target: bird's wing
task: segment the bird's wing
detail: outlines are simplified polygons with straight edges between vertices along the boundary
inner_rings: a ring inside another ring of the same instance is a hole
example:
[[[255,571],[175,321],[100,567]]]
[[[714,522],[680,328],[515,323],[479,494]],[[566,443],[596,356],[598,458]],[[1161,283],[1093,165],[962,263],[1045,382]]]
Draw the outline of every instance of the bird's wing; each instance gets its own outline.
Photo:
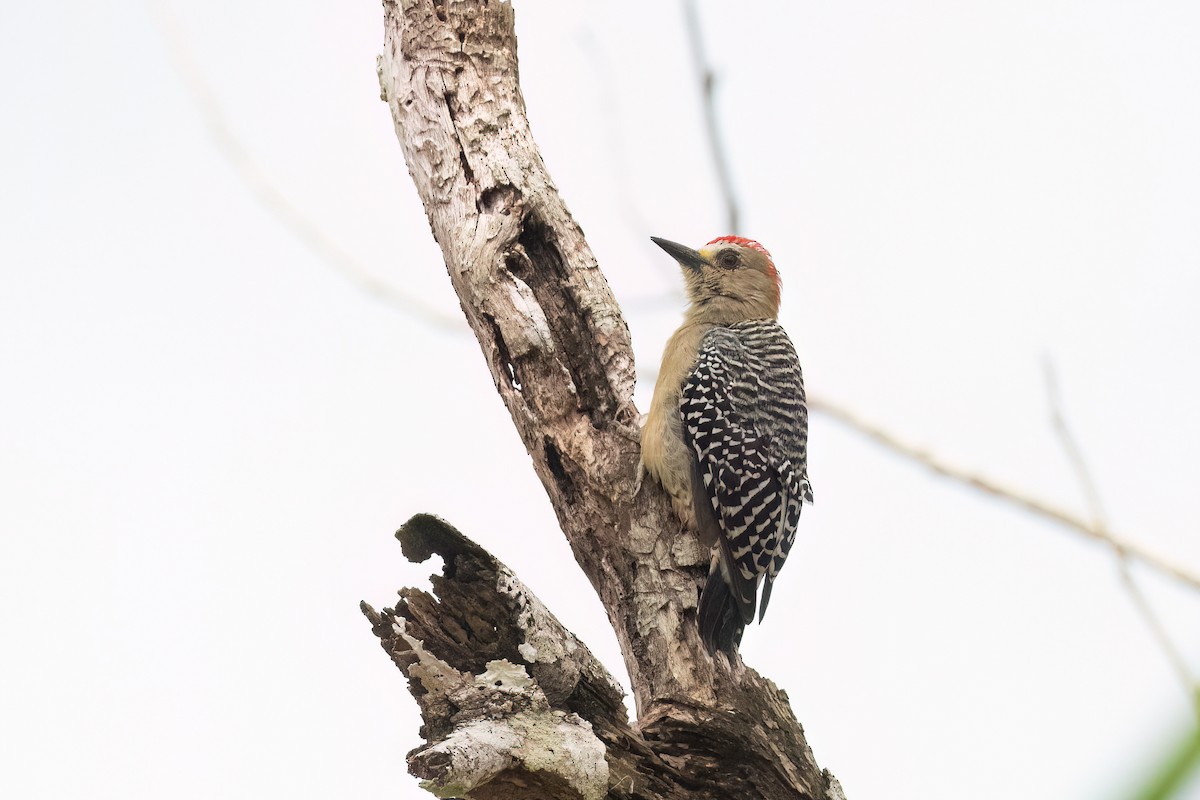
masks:
[[[696,363],[683,388],[680,405],[684,436],[693,457],[694,507],[702,539],[718,546],[721,567],[743,621],[749,623],[755,616],[757,586],[763,575],[773,576],[779,567],[772,568],[784,544],[793,536],[800,500],[800,486],[788,459],[778,459],[772,437],[763,430],[762,416],[747,399],[756,393],[755,355],[738,332],[729,328],[714,328],[703,339]]]

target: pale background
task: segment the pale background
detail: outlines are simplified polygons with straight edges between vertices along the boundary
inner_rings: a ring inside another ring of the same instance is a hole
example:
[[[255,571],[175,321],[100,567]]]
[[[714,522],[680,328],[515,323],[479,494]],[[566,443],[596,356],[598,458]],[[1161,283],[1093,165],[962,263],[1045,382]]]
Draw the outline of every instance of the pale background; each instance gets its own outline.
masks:
[[[0,633],[0,794],[13,798],[421,798],[403,755],[419,743],[417,706],[356,608],[361,598],[381,607],[431,570],[405,563],[391,532],[414,512],[438,512],[500,557],[618,674],[623,666],[600,605],[573,560],[470,335],[433,329],[356,288],[262,206],[218,146],[171,56],[185,47],[259,170],[372,273],[453,315],[458,307],[401,157],[373,69],[383,36],[379,4],[268,0],[169,4],[184,39],[170,43],[144,3],[4,3],[0,16],[0,281]],[[953,459],[1078,510],[1082,493],[1050,429],[1040,359],[1055,359],[1066,409],[1094,471],[1115,529],[1197,571],[1197,345],[1200,340],[1200,4],[1031,1],[1006,3],[904,2],[701,4],[747,234],[769,246],[784,276],[784,321],[798,344],[811,390]],[[1183,689],[1122,589],[1109,551],[927,474],[819,415],[812,422],[810,474],[817,494],[764,626],[747,632],[744,658],[787,690],[820,763],[840,777],[849,798],[1125,798],[1189,723]],[[627,311],[641,366],[652,369],[680,312],[674,269],[648,235],[699,245],[724,231],[679,3],[517,0],[523,90],[545,160]],[[1139,569],[1149,596],[1195,670],[1200,668],[1200,596]]]

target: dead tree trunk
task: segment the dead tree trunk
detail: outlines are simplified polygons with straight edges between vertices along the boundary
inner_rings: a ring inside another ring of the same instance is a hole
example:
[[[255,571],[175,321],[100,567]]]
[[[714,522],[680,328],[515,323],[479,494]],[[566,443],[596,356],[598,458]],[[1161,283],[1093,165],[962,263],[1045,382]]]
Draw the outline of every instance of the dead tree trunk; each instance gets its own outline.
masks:
[[[633,402],[634,363],[626,324],[586,242],[550,179],[531,136],[519,87],[512,6],[498,0],[385,0],[385,45],[378,72],[406,159],[459,299],[579,564],[597,592],[615,629],[634,688],[637,722],[629,725],[616,683],[588,651],[494,558],[435,517],[415,517],[398,534],[410,559],[423,560],[436,551],[446,560],[434,597],[405,589],[396,610],[363,608],[422,708],[426,745],[409,754],[410,769],[438,796],[482,798],[842,798],[837,781],[817,766],[783,692],[750,668],[707,655],[695,629],[696,596],[709,558],[681,528],[658,486],[640,480],[637,415]]]

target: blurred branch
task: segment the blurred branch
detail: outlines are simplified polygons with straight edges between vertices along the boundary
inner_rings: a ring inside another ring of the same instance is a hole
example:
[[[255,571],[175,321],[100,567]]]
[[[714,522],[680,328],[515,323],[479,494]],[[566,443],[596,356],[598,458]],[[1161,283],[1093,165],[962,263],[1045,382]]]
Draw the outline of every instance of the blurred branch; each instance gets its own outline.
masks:
[[[600,125],[613,169],[613,179],[616,186],[620,209],[627,225],[637,239],[643,242],[655,230],[642,212],[632,192],[635,182],[630,175],[630,160],[619,122],[623,117],[619,93],[614,90],[614,70],[594,32],[586,27],[578,36],[581,53],[586,56],[595,72],[597,119]],[[672,288],[678,285],[677,271],[663,259],[649,259],[651,263]],[[669,305],[681,298],[681,292],[663,293],[658,305]]]
[[[809,409],[827,416],[858,432],[885,448],[923,466],[932,472],[983,492],[1042,518],[1051,521],[1115,548],[1148,566],[1196,589],[1200,589],[1200,576],[1172,563],[1140,546],[1118,537],[1106,528],[1030,495],[1003,485],[992,479],[944,460],[925,449],[905,441],[875,425],[860,418],[847,409],[810,396],[808,400]]]
[[[700,84],[706,136],[724,204],[729,234],[739,234],[740,209],[735,195],[727,153],[720,135],[715,98],[715,74],[707,57],[703,42],[703,35],[696,0],[684,0],[684,18],[695,71]]]
[[[151,15],[166,44],[166,48],[183,83],[209,131],[219,152],[263,207],[288,229],[318,258],[372,297],[398,309],[418,321],[439,330],[466,332],[461,318],[447,314],[375,277],[286,196],[272,181],[235,134],[188,46],[181,24],[163,1],[150,0]]]
[[[1079,481],[1091,514],[1091,526],[1103,535],[1108,535],[1107,516],[1102,505],[1099,492],[1078,443],[1068,425],[1063,410],[1056,372],[1051,361],[1047,358],[1044,363],[1044,373],[1053,426],[1057,437]],[[1193,700],[1200,695],[1200,688],[1181,653],[1171,639],[1164,625],[1135,579],[1131,567],[1131,555],[1126,547],[1110,537],[1108,541],[1116,557],[1123,585],[1164,654],[1177,674],[1189,698]],[[1200,708],[1193,702],[1193,709],[1200,715]]]

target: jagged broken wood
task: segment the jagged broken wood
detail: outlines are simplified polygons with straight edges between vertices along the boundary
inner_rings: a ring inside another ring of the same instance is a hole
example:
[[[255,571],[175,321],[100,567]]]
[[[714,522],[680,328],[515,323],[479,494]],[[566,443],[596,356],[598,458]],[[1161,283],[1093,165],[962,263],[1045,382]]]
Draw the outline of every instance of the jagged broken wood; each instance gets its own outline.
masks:
[[[444,796],[611,797],[668,797],[683,777],[652,751],[629,725],[620,687],[589,649],[564,627],[506,566],[439,518],[418,514],[396,533],[407,559],[421,563],[435,553],[443,559],[443,574],[431,577],[436,598],[417,589],[403,589],[397,607],[378,613],[364,602],[363,608],[386,651],[405,674],[421,708],[428,745],[409,755],[410,768],[433,791]]]
[[[518,82],[512,6],[496,0],[386,0],[385,47],[379,62],[379,79],[410,171],[467,319],[574,554],[614,624],[634,691],[637,722],[620,729],[629,749],[646,751],[633,779],[612,768],[620,750],[606,745],[607,797],[836,798],[842,794],[835,779],[818,767],[782,691],[742,664],[709,657],[695,631],[696,590],[707,569],[707,557],[692,536],[679,536],[680,525],[658,487],[640,480],[637,411],[633,403],[634,366],[627,326],[586,242],[553,185],[530,134]],[[424,703],[426,747],[414,752],[411,768],[417,775],[437,773],[445,787],[473,786],[464,797],[501,797],[517,779],[532,781],[567,772],[531,766],[518,752],[535,728],[508,725],[503,736],[491,722],[512,718],[509,692],[473,693],[482,717],[438,715]],[[486,644],[490,632],[468,625],[455,632],[450,607],[462,598],[418,602],[410,593],[400,606],[423,609],[425,638],[395,633],[379,615],[371,621],[392,630],[389,653],[403,641],[418,660],[400,664],[409,676],[421,667],[420,653],[452,667],[451,684],[468,688],[490,668],[462,652]],[[529,699],[531,713],[574,715],[601,739],[614,714],[587,714],[555,701],[530,663],[530,676],[547,705]],[[495,636],[513,644],[494,673],[511,684],[525,634],[495,622]],[[592,783],[571,784],[565,777],[547,798],[588,796]],[[440,591],[464,591],[449,561]],[[473,544],[452,559],[481,557]],[[666,765],[672,772],[654,772],[649,763]]]

